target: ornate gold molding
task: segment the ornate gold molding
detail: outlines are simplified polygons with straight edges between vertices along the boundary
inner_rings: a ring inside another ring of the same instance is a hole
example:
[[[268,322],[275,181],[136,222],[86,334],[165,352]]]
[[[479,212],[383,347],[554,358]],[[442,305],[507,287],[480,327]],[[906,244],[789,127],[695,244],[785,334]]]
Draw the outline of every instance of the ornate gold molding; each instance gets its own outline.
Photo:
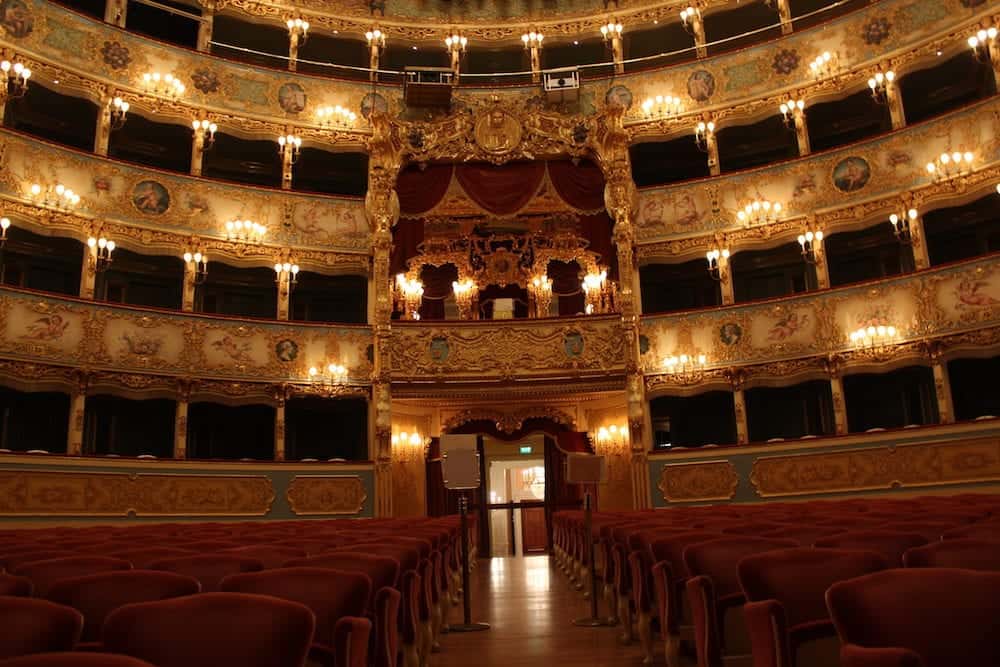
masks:
[[[664,500],[668,502],[698,502],[718,500],[731,500],[735,495],[739,482],[739,477],[733,464],[728,461],[700,461],[691,463],[667,464],[662,467],[657,487],[660,491]]]
[[[274,491],[270,478],[266,476],[160,474],[123,474],[104,472],[63,472],[28,470],[0,470],[0,516],[216,516],[264,516],[269,512],[274,498]]]
[[[1000,480],[1000,439],[990,438],[954,443],[933,443],[892,447],[884,447],[756,458],[754,462],[750,479],[758,496],[765,498],[830,493],[918,487],[996,481]]]
[[[446,420],[442,427],[442,432],[450,432],[467,423],[475,421],[491,421],[501,433],[511,434],[520,430],[527,419],[548,419],[571,428],[575,428],[575,420],[570,414],[555,408],[544,406],[534,406],[532,407],[518,407],[513,409],[491,408],[481,408],[464,410]]]
[[[286,492],[286,498],[293,513],[297,515],[355,515],[361,512],[368,495],[360,476],[320,475],[297,475],[292,480]]]

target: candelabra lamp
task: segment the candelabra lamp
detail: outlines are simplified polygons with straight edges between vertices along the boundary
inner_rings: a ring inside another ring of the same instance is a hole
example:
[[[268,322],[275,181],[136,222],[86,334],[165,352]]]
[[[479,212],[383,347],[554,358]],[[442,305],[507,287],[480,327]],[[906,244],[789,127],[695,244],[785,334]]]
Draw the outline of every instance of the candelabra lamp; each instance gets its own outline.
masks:
[[[808,230],[803,234],[799,235],[797,239],[800,246],[803,259],[809,264],[816,264],[821,261],[822,241],[824,236],[822,230]]]
[[[717,248],[707,252],[706,256],[708,264],[708,270],[713,280],[722,281],[725,275],[730,255],[729,248],[719,249]]]
[[[403,319],[416,320],[420,319],[419,311],[423,296],[424,290],[423,284],[417,279],[412,279],[401,273],[396,276],[395,281],[391,284],[394,306],[396,310],[402,313]]]
[[[204,284],[207,278],[208,267],[208,260],[206,255],[199,251],[193,253],[189,252],[184,253],[183,258],[186,266],[188,267],[192,282],[196,285]]]
[[[532,278],[528,285],[530,313],[532,317],[547,317],[550,311],[552,296],[552,281],[545,273]]]
[[[471,278],[452,282],[453,291],[460,318],[464,320],[468,320],[475,319],[476,308],[476,304],[478,300],[478,286]]]
[[[0,86],[0,100],[14,99],[22,97],[26,94],[29,80],[32,74],[31,70],[19,62],[5,59],[0,62],[0,70],[4,75],[3,86]]]
[[[109,269],[113,261],[112,254],[116,247],[115,242],[102,236],[98,238],[92,237],[88,238],[87,244],[91,251],[91,260],[93,268],[99,273],[103,273]]]
[[[907,245],[912,243],[912,236],[911,223],[917,220],[919,213],[915,208],[911,208],[901,214],[894,213],[889,216],[889,220],[893,228],[894,234],[899,242]]]

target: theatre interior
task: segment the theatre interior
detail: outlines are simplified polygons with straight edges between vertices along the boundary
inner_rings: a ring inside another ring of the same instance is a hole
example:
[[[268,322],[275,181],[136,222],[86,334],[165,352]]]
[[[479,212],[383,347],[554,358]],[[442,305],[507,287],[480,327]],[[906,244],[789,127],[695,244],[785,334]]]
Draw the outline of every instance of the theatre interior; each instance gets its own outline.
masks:
[[[1000,667],[1000,3],[996,0],[0,0],[0,667],[666,667]]]

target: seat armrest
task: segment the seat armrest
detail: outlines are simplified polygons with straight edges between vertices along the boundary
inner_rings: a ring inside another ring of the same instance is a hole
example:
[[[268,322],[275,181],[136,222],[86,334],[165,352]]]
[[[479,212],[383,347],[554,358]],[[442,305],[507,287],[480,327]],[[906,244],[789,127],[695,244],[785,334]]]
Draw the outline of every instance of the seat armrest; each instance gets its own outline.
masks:
[[[342,617],[337,622],[334,629],[334,642],[333,649],[336,667],[367,667],[368,661],[368,647],[372,624],[368,619],[356,617]]]
[[[776,600],[763,600],[763,601],[747,603],[744,607],[744,611],[747,629],[751,642],[754,667],[793,667],[792,654],[789,643],[787,621],[783,606]]]
[[[803,643],[829,637],[837,637],[836,629],[831,620],[827,619],[823,619],[801,623],[793,626],[788,629],[788,635],[793,652]]]
[[[680,623],[680,609],[677,603],[676,586],[671,567],[668,561],[659,561],[653,565],[652,570],[653,587],[663,633],[669,634],[678,634]]]
[[[643,552],[633,551],[629,556],[628,560],[631,571],[632,595],[635,608],[637,612],[651,612],[650,597],[655,593],[650,590],[651,580],[651,573],[647,568],[648,559],[643,558]]]
[[[702,575],[690,578],[686,583],[686,592],[692,615],[694,626],[696,651],[698,667],[722,667],[722,658],[719,616],[714,588],[711,578]]]
[[[899,648],[866,648],[851,644],[847,644],[841,647],[841,667],[925,667],[919,655],[907,649]]]

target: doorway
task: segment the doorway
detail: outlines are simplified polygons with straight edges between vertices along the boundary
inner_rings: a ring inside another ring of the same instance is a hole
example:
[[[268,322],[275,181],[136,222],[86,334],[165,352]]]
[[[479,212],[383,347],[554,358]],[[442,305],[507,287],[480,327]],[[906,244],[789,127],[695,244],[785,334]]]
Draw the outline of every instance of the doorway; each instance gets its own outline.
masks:
[[[492,556],[518,556],[545,553],[547,549],[547,531],[545,507],[545,475],[544,458],[520,458],[513,460],[487,460],[488,477],[487,502],[491,538]],[[518,445],[518,449],[531,446]]]

